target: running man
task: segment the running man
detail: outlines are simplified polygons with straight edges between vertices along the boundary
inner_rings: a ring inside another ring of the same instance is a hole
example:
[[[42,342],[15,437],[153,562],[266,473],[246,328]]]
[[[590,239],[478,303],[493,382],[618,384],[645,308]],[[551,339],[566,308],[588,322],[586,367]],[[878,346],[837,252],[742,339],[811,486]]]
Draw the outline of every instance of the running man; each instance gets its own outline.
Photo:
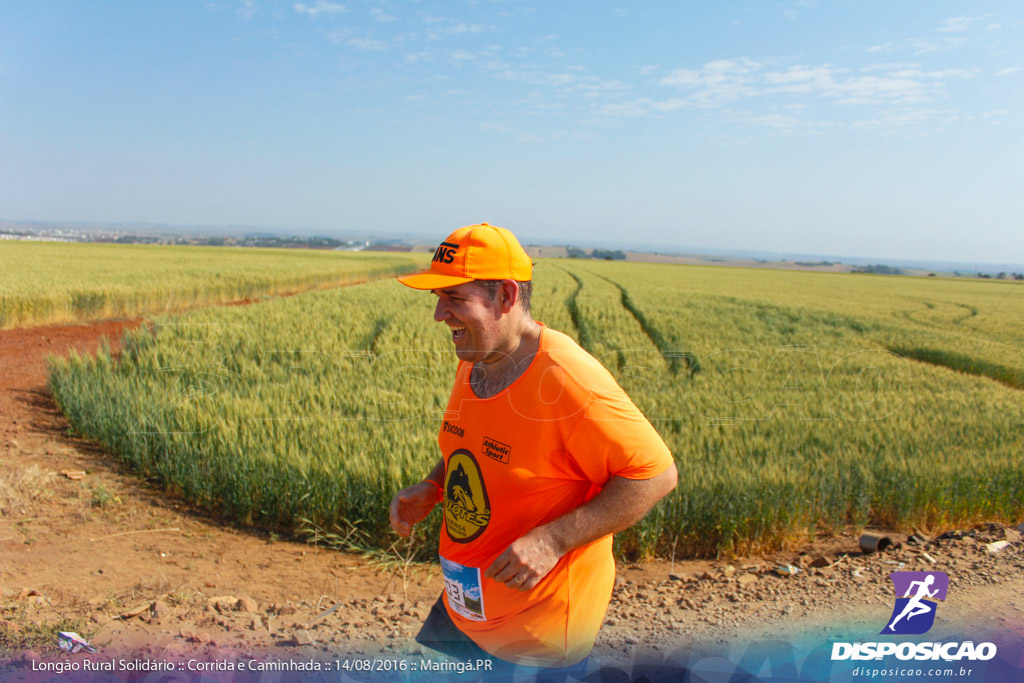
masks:
[[[566,335],[544,326],[531,317],[532,262],[511,232],[485,223],[458,229],[439,244],[428,270],[398,279],[407,286],[432,292],[437,298],[434,319],[448,327],[459,363],[438,438],[442,457],[423,481],[397,493],[390,506],[391,525],[403,537],[440,502],[444,511],[439,553],[446,586],[417,637],[420,643],[465,660],[490,655],[513,666],[535,668],[544,674],[581,674],[609,603],[615,575],[611,535],[636,523],[677,484],[676,466],[666,445],[605,368]]]

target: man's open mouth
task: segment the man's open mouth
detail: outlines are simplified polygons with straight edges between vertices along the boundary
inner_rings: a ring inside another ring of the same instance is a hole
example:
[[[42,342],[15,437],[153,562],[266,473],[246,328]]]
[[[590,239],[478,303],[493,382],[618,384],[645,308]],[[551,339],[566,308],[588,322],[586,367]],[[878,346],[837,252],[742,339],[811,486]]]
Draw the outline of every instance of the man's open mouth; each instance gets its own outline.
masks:
[[[461,326],[450,326],[452,334],[452,342],[459,342],[466,334],[466,328]]]

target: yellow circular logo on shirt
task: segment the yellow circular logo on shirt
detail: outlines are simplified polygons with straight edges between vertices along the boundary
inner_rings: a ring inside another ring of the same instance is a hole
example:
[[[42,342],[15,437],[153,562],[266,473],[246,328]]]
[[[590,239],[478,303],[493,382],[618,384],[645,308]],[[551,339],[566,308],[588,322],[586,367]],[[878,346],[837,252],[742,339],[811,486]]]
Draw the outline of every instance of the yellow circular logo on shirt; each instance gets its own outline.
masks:
[[[467,543],[479,537],[487,527],[491,512],[487,493],[478,463],[472,454],[463,448],[452,453],[447,462],[444,491],[445,495],[443,508],[446,531],[451,540],[458,543]]]

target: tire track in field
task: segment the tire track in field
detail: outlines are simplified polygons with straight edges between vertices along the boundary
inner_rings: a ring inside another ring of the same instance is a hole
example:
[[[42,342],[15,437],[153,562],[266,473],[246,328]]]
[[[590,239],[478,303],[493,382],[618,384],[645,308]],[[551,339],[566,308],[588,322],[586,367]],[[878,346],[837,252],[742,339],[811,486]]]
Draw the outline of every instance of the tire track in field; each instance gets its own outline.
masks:
[[[581,346],[590,353],[594,352],[593,343],[593,338],[591,334],[590,329],[583,316],[579,310],[577,298],[583,287],[583,282],[576,274],[560,266],[556,266],[571,277],[576,282],[576,288],[569,295],[566,299],[565,304],[567,309]]]
[[[911,359],[934,366],[941,367],[957,372],[987,378],[1013,389],[1024,390],[1024,373],[1017,369],[960,353],[942,349],[915,346],[887,345],[887,349],[898,356]]]
[[[954,302],[953,305],[966,309],[968,313],[954,319],[953,323],[958,325],[969,319],[978,315],[978,309],[975,307],[967,304],[963,304]]]
[[[975,306],[956,302],[938,302],[944,307],[953,307],[965,310],[967,312],[955,316],[951,310],[949,321],[933,321],[917,318],[920,309],[905,310],[893,313],[893,315],[923,326],[935,329],[946,330],[949,324],[960,325],[978,315],[979,311]],[[936,302],[921,299],[913,301],[924,306],[925,311],[936,309]]]
[[[378,357],[377,344],[381,337],[392,321],[394,316],[378,318],[374,321],[374,328],[359,346],[365,349],[374,357]]]
[[[595,273],[593,274],[615,286],[620,291],[620,302],[624,309],[630,313],[646,336],[660,352],[667,365],[670,372],[675,375],[679,375],[682,364],[686,365],[688,377],[692,377],[702,370],[697,355],[691,351],[678,351],[678,344],[670,343],[665,336],[637,307],[629,296],[628,291],[623,285],[605,276]]]

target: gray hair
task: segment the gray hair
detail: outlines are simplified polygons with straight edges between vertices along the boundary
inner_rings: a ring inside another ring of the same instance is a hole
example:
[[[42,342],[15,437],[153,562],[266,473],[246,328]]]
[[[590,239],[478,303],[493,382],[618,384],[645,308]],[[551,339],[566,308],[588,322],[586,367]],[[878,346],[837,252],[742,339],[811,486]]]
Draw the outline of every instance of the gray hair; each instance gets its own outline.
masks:
[[[524,312],[529,314],[532,291],[532,281],[516,281],[519,287],[519,292],[518,299]],[[493,301],[504,280],[475,280],[474,282],[481,287],[487,292],[489,300]]]

